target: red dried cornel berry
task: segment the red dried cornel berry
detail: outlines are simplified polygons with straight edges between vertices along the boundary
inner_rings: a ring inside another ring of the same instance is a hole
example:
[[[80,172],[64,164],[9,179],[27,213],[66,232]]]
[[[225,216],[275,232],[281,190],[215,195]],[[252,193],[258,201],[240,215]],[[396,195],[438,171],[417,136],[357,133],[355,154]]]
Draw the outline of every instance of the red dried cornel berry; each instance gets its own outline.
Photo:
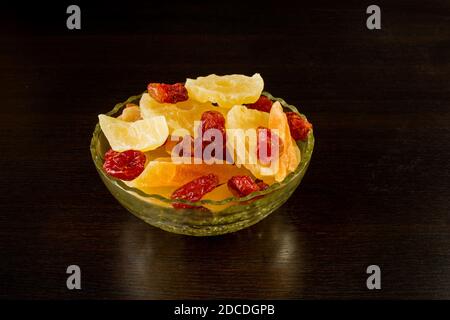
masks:
[[[312,124],[294,112],[286,112],[286,114],[290,130],[291,136],[292,136],[294,140],[300,140],[305,141],[307,138],[309,132],[312,128]]]
[[[141,151],[129,150],[122,152],[117,152],[111,149],[105,153],[105,159],[103,167],[107,174],[116,178],[127,181],[132,180],[141,174],[144,169],[146,160],[145,154]]]
[[[260,191],[265,190],[270,186],[263,181],[264,180],[256,179],[255,182],[258,186],[260,190]]]
[[[173,104],[184,101],[188,100],[188,93],[183,83],[168,84],[160,83],[149,83],[147,87],[148,92],[151,97],[160,103],[168,103]]]
[[[261,111],[269,113],[271,109],[272,105],[272,101],[267,97],[263,95],[261,95],[257,101],[255,103],[251,104],[246,104],[247,108],[251,109],[255,109]]]
[[[226,144],[226,140],[225,119],[221,112],[210,110],[212,111],[207,111],[203,113],[201,117],[202,127],[202,134],[204,135],[207,130],[212,129],[216,129],[220,131],[222,135],[223,151],[224,149],[223,156],[224,158],[225,156]],[[214,141],[202,140],[202,150],[208,145]]]
[[[274,133],[272,133],[270,129],[262,127],[257,127],[257,159],[264,165],[269,165],[272,160],[272,149],[278,147],[278,157],[282,153],[284,146],[282,140]],[[261,149],[264,144],[266,145],[266,155]]]
[[[229,179],[227,185],[232,194],[237,197],[244,197],[256,191],[265,190],[268,186],[261,181],[257,184],[250,176],[234,176]]]
[[[199,201],[205,194],[212,191],[219,183],[219,179],[217,175],[213,174],[209,174],[195,179],[182,186],[173,192],[170,199],[179,200],[187,200],[193,202]],[[202,207],[193,206],[181,203],[172,203],[173,208],[196,209],[201,209]]]

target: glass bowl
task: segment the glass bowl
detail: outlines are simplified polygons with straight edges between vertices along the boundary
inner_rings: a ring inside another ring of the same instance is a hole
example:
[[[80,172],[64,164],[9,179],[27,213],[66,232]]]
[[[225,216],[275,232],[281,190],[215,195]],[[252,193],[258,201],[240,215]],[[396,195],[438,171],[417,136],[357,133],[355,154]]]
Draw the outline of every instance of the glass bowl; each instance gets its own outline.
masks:
[[[240,230],[256,223],[263,219],[280,207],[289,198],[300,183],[308,167],[312,155],[314,144],[314,137],[311,129],[306,142],[298,141],[297,143],[301,151],[301,162],[295,171],[291,173],[280,183],[275,183],[265,190],[253,193],[243,198],[231,197],[220,201],[208,200],[201,200],[197,202],[191,202],[180,200],[176,202],[199,206],[206,205],[218,212],[211,212],[206,210],[186,209],[175,209],[170,205],[175,201],[157,194],[147,194],[138,189],[130,187],[120,180],[107,175],[103,169],[103,156],[110,146],[97,122],[92,138],[90,148],[93,161],[102,180],[112,194],[128,211],[149,224],[170,232],[181,234],[197,236],[209,236],[223,234]],[[142,94],[128,98],[125,102],[117,104],[107,115],[116,116],[120,114],[121,110],[128,103],[138,104]],[[273,101],[279,101],[285,110],[297,112],[303,117],[294,106],[288,104],[282,99],[273,97],[269,92],[262,92]]]

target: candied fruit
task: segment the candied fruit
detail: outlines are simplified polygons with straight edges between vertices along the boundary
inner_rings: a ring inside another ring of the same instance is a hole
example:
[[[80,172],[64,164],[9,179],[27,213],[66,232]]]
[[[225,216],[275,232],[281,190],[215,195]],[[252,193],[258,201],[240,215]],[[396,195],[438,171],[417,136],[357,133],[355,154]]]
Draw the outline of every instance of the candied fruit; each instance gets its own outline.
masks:
[[[270,186],[262,180],[258,179],[256,179],[255,182],[258,186],[261,191],[264,190],[265,190]]]
[[[185,85],[191,97],[200,102],[208,102],[217,103],[220,107],[229,108],[233,107],[235,105],[253,103],[259,98],[263,89],[264,82],[260,74],[256,73],[251,77],[237,74],[220,76],[214,74],[204,77],[199,77],[195,79],[187,79]]]
[[[164,144],[169,134],[169,130],[165,118],[161,116],[158,116],[133,122],[129,122],[105,115],[98,115],[100,126],[112,149],[119,152],[129,150],[138,150],[143,152],[155,149]]]
[[[234,165],[225,163],[221,164],[216,163],[212,164],[208,164],[204,163],[196,164],[174,163],[170,157],[163,158],[158,158],[152,161],[149,161],[141,175],[134,180],[130,182],[130,186],[138,188],[146,192],[147,188],[160,187],[179,186],[188,182],[199,176],[210,174],[218,175],[220,183],[224,183],[228,181],[228,179],[234,175],[247,175],[251,173],[243,167],[238,167]]]
[[[312,124],[310,123],[295,112],[286,112],[286,114],[289,125],[291,136],[296,140],[300,140],[305,141],[307,138],[309,132],[312,128]]]
[[[258,184],[249,176],[232,176],[234,177],[230,178],[227,184],[231,192],[237,197],[244,197],[256,191],[260,191],[261,190]]]
[[[254,109],[265,112],[269,113],[272,106],[272,101],[267,97],[263,95],[261,95],[257,101],[254,103],[245,105],[250,109]]]
[[[273,162],[274,157],[278,157],[282,152],[283,148],[283,143],[281,139],[274,133],[270,129],[262,127],[257,127],[257,157],[261,164],[265,165],[269,165],[272,160]],[[279,152],[272,152],[272,150],[276,151],[277,148]]]
[[[225,155],[226,142],[225,119],[221,113],[217,111],[206,111],[201,115],[202,131],[203,137],[204,137],[208,130],[213,129],[220,131],[221,135],[220,140],[221,138],[222,148],[223,150],[222,155],[222,160],[226,154]],[[217,137],[213,137],[215,138],[210,141],[204,138],[202,139],[202,150],[206,148],[210,144],[214,142]],[[214,153],[212,156],[216,156]]]
[[[212,110],[219,112],[226,116],[228,110],[223,108],[213,106],[211,103],[200,103],[191,99],[174,104],[160,103],[154,99],[147,93],[142,95],[139,103],[141,110],[142,116],[144,119],[159,116],[164,116],[166,120],[171,134],[181,136],[177,131],[182,130],[187,131],[190,135],[194,135],[194,121],[200,121],[201,116],[205,111]]]
[[[269,115],[269,129],[278,129],[279,136],[283,142],[283,151],[280,155],[278,161],[278,169],[275,173],[274,177],[277,182],[281,182],[289,173],[295,170],[300,162],[300,151],[297,145],[291,136],[287,119],[287,117],[281,105],[278,101],[273,104],[271,111]]]
[[[138,176],[143,172],[146,160],[145,154],[142,152],[134,150],[129,150],[122,152],[117,152],[111,149],[105,153],[105,159],[103,167],[107,174],[116,178],[127,181],[135,179]]]
[[[213,174],[209,174],[195,179],[182,186],[173,192],[170,199],[177,200],[187,200],[193,202],[199,201],[204,195],[216,188],[219,183],[219,177]],[[181,203],[172,203],[173,208],[203,208]]]
[[[120,116],[117,117],[118,119],[129,122],[133,122],[142,119],[139,106],[129,103],[131,104],[127,104],[125,108],[123,110]]]
[[[173,104],[184,101],[188,100],[188,93],[183,83],[168,84],[160,83],[149,83],[147,88],[149,95],[157,101],[161,103],[168,103]]]

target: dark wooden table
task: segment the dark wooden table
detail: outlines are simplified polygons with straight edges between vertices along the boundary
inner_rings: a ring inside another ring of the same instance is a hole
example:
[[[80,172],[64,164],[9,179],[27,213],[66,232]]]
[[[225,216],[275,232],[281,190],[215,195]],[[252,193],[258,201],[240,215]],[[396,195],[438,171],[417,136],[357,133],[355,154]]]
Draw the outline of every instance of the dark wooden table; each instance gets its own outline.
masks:
[[[63,3],[46,8],[36,5],[2,9],[0,28],[0,93],[1,109],[0,144],[0,298],[116,298],[120,299],[235,298],[450,298],[450,85],[450,2],[442,1],[377,2],[382,11],[382,30],[371,31],[366,28],[366,8],[370,3],[357,2],[286,5],[279,3],[265,9],[241,2],[218,8],[210,4],[196,5],[168,3],[159,8],[152,3],[95,5],[82,2],[82,30],[66,30],[66,7]],[[102,184],[91,161],[89,145],[97,114],[110,110],[114,104],[144,90],[149,81],[175,82],[199,75],[261,72],[268,91],[298,106],[314,123],[316,144],[311,165],[300,187],[281,209],[253,227],[226,236],[199,238],[170,234],[146,224],[123,209]],[[66,289],[66,268],[73,263],[82,269],[82,291]],[[382,289],[369,291],[366,287],[366,266],[380,265]]]

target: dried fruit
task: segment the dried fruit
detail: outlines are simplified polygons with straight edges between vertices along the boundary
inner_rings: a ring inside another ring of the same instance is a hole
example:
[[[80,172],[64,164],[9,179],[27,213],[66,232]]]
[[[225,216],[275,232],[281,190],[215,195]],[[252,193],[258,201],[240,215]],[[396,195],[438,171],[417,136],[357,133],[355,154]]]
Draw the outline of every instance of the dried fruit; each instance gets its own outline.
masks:
[[[262,112],[258,110],[253,110],[246,107],[242,105],[235,105],[227,114],[227,120],[226,125],[227,129],[240,129],[244,130],[251,129],[253,130],[258,127],[268,127],[269,116],[266,112]]]
[[[149,94],[146,93],[142,95],[139,103],[143,119],[159,116],[164,116],[167,122],[169,128],[170,134],[181,136],[184,136],[177,132],[183,130],[188,131],[189,135],[194,135],[194,121],[200,121],[201,116],[205,111],[214,110],[219,112],[226,116],[228,110],[223,108],[215,107],[210,103],[200,103],[191,99],[181,102],[175,104],[161,103],[152,98]]]
[[[257,127],[257,157],[261,164],[265,165],[269,165],[272,160],[274,160],[274,157],[278,157],[282,153],[283,147],[283,143],[281,139],[274,133],[270,129],[262,127]]]
[[[270,186],[262,180],[258,179],[256,179],[255,182],[258,186],[261,191],[264,190],[265,190]]]
[[[254,103],[245,105],[250,109],[254,109],[265,112],[269,113],[272,106],[272,101],[267,97],[263,95],[261,95],[257,101]]]
[[[286,112],[286,114],[290,130],[291,136],[296,140],[301,140],[305,141],[307,138],[309,132],[312,128],[312,124],[310,123],[295,112]]]
[[[171,196],[171,199],[178,200],[187,200],[193,202],[199,201],[203,196],[214,189],[219,183],[219,178],[214,174],[210,174],[208,175],[202,176],[187,183],[176,190],[175,190]],[[173,208],[202,208],[181,203],[172,203]]]
[[[263,178],[261,172],[260,164],[258,163],[257,158],[256,128],[261,127],[268,127],[269,121],[269,114],[258,110],[248,108],[242,105],[237,105],[228,111],[226,124],[227,132],[227,139],[229,142],[230,150],[234,150],[233,158],[237,164],[241,164],[251,171],[253,175],[259,178]],[[238,146],[246,146],[243,148]],[[235,130],[228,130],[230,129],[237,129]]]
[[[297,145],[291,136],[286,114],[285,114],[281,105],[278,101],[273,104],[271,111],[269,115],[269,123],[268,127],[271,129],[277,129],[280,138],[283,142],[283,151],[280,155],[278,161],[278,170],[272,173],[276,181],[279,182],[283,181],[286,176],[291,172],[295,170],[300,162],[301,156],[300,151]]]
[[[229,179],[227,185],[231,192],[237,197],[244,197],[255,191],[260,191],[260,188],[250,176],[233,176],[233,177]]]
[[[139,106],[130,103],[126,105],[126,106],[123,110],[120,116],[116,117],[119,119],[124,120],[122,121],[133,122],[142,119]]]
[[[99,124],[112,149],[120,152],[128,150],[138,150],[143,152],[155,149],[164,144],[168,136],[169,130],[165,118],[162,116],[158,116],[132,122],[125,121],[104,115],[99,115]]]
[[[188,94],[187,90],[184,85],[185,84],[179,83],[172,84],[156,83],[149,83],[147,88],[149,95],[157,101],[161,103],[169,103],[173,104],[179,102],[184,101],[188,99]]]
[[[221,130],[224,130],[225,126],[225,119],[223,115],[219,112],[215,111],[207,111],[203,113],[201,117],[202,125],[203,132],[204,132],[209,129],[213,128]]]
[[[174,163],[170,157],[163,157],[149,161],[141,175],[129,183],[129,186],[143,190],[145,193],[149,188],[166,187],[178,187],[191,181],[197,177],[209,174],[215,174],[219,179],[219,183],[226,183],[228,179],[235,175],[248,175],[251,173],[242,166],[240,167],[226,163],[220,164],[216,163],[212,164],[208,164],[204,163],[198,164]]]
[[[225,118],[220,112],[214,111],[206,111],[201,115],[202,129],[203,138],[202,141],[202,150],[210,144],[214,142],[218,143],[222,143],[223,151],[225,151],[226,143]],[[205,135],[209,129],[215,129],[220,131],[221,135],[221,142],[215,141],[216,137],[212,135],[210,139],[204,139]],[[221,158],[223,159],[225,155],[225,152],[223,152]],[[216,156],[213,153],[212,156]]]
[[[204,77],[199,77],[195,79],[187,79],[185,85],[189,93],[189,96],[202,103],[207,102],[218,103],[219,107],[230,108],[235,105],[253,103],[259,98],[263,89],[264,82],[261,76],[257,73],[250,77],[236,74],[232,75],[219,76],[214,74]]]
[[[146,158],[143,152],[134,150],[129,150],[122,152],[117,152],[111,149],[105,153],[105,160],[103,166],[104,169],[109,175],[119,179],[128,181],[134,179],[142,173],[144,169]]]

